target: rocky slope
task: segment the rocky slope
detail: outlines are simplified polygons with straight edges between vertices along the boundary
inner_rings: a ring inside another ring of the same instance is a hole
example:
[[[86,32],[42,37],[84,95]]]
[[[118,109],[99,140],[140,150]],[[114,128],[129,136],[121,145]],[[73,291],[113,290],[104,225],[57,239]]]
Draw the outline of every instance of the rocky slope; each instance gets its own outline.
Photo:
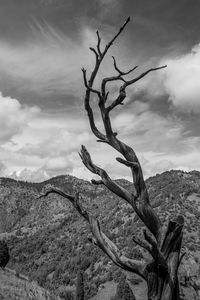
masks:
[[[87,226],[66,200],[56,195],[50,195],[45,198],[38,198],[43,187],[48,184],[59,187],[68,193],[73,194],[78,191],[83,195],[83,205],[99,218],[102,227],[111,239],[130,257],[141,257],[141,251],[134,243],[131,238],[134,233],[141,234],[142,224],[136,219],[133,211],[126,203],[114,195],[103,186],[95,186],[88,182],[68,175],[56,177],[41,183],[33,183],[21,182],[6,178],[0,178],[0,227],[1,237],[6,237],[11,251],[11,260],[8,266],[28,276],[31,280],[35,280],[42,286],[53,291],[55,290],[62,295],[64,291],[73,290],[77,272],[81,268],[85,270],[85,286],[86,300],[95,295],[103,284],[107,282],[117,282],[121,275],[121,271],[111,263],[109,259],[98,249],[88,242],[88,236],[90,232]],[[147,182],[150,198],[164,224],[179,213],[184,214],[185,224],[183,246],[187,252],[181,268],[181,277],[189,271],[195,281],[199,273],[200,255],[200,172],[194,171],[189,173],[178,171],[171,171],[149,178]],[[131,183],[123,179],[118,182],[127,188],[132,189]],[[132,278],[134,285],[139,284],[138,278]]]
[[[4,270],[0,270],[0,299],[3,300],[36,300],[61,300],[60,297],[59,297],[52,293],[39,286],[36,282],[32,282],[28,280],[28,278],[19,274],[7,268]]]

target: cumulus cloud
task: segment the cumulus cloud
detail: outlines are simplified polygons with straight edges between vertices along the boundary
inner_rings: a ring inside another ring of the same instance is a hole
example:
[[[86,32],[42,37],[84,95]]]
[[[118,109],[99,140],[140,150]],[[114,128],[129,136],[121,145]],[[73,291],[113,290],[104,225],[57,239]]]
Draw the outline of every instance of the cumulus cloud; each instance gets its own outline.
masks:
[[[151,60],[148,63],[148,67],[145,69],[161,65],[168,65],[165,69],[150,73],[141,80],[134,85],[129,88],[129,93],[133,95],[135,94],[141,96],[150,101],[157,99],[159,102],[161,97],[165,96],[168,98],[168,102],[171,104],[171,108],[177,108],[179,112],[199,114],[200,110],[200,86],[199,82],[200,74],[200,44],[195,45],[189,53],[184,54],[176,56],[173,56],[173,58],[166,58],[156,63]],[[132,99],[131,95],[129,99]]]
[[[164,86],[166,91],[169,95],[169,99],[175,107],[177,107],[182,111],[188,112],[199,113],[200,111],[200,65],[200,44],[193,47],[190,53],[183,55],[179,57],[167,60],[166,63],[168,66],[164,73],[163,80]]]
[[[12,146],[0,150],[0,155],[3,160],[8,166],[8,170],[15,178],[24,179],[31,181],[41,181],[50,177],[62,174],[70,174],[80,178],[93,179],[93,174],[86,169],[78,155],[81,143],[85,145],[91,154],[93,161],[98,165],[106,169],[112,178],[117,178],[124,177],[131,180],[130,170],[124,166],[116,162],[115,157],[120,156],[117,152],[107,145],[96,143],[94,136],[90,133],[85,121],[76,119],[75,115],[62,118],[49,115],[48,117],[40,114],[30,124],[20,135],[15,136],[14,141],[17,146],[15,152]],[[200,150],[200,138],[187,135],[184,126],[178,118],[164,117],[155,112],[151,112],[149,106],[138,101],[132,105],[132,109],[126,110],[113,116],[113,123],[119,134],[119,138],[133,148],[141,161],[145,177],[151,176],[157,173],[162,172],[168,169],[181,169],[185,170],[200,169]],[[29,138],[29,144],[26,143]]]
[[[19,180],[23,180],[31,182],[40,182],[48,179],[55,176],[66,174],[71,174],[73,170],[73,164],[67,157],[63,157],[59,156],[59,157],[50,158],[46,158],[43,163],[41,162],[39,167],[36,166],[31,168],[31,164],[27,164],[27,167],[23,168],[24,167],[20,168],[17,165],[18,170],[12,171],[9,173],[7,169],[6,170],[1,176],[8,176],[14,179]],[[2,174],[1,169],[1,163],[0,166],[0,174]]]
[[[65,115],[54,115],[54,113],[44,114],[42,113],[36,117],[30,122],[29,127],[25,128],[22,134],[12,140],[17,144],[18,144],[17,151],[22,154],[26,156],[27,155],[37,156],[42,160],[46,158],[55,157],[66,155],[74,151],[79,151],[81,143],[86,143],[90,141],[91,137],[87,120],[80,117],[79,111],[72,112],[68,111]]]
[[[200,136],[192,136],[192,132],[188,132],[183,119],[171,116],[163,116],[148,109],[138,113],[134,112],[134,103],[131,109],[127,110],[115,116],[113,120],[114,128],[119,132],[119,137],[129,145],[133,147],[140,159],[142,164],[145,176],[146,177],[171,169],[181,169],[185,170],[200,169],[200,165],[198,162],[200,158]],[[118,168],[114,170],[119,174],[119,170]],[[125,175],[124,171],[121,172]]]
[[[81,144],[85,143],[89,140],[90,136],[88,132],[85,132],[81,130],[78,132],[74,132],[72,127],[70,131],[65,128],[60,128],[52,130],[51,128],[45,130],[45,129],[41,130],[45,136],[45,138],[40,142],[34,145],[30,143],[25,145],[20,149],[20,153],[32,155],[36,155],[42,158],[47,157],[54,157],[57,155],[67,154],[75,150],[79,149]]]
[[[76,115],[68,113],[65,117],[57,116],[53,114],[44,114],[40,112],[29,122],[28,126],[24,126],[23,131],[12,137],[12,142],[6,142],[0,150],[0,156],[7,166],[8,168],[7,174],[15,178],[22,179],[28,178],[35,181],[42,180],[47,177],[51,177],[60,174],[65,174],[72,173],[74,168],[79,168],[81,164],[81,161],[78,154],[81,144],[91,144],[91,135],[88,131],[88,127],[85,120],[80,119],[79,115]],[[74,156],[71,154],[73,153],[77,154]],[[78,164],[74,162],[78,160]]]
[[[1,144],[6,142],[10,140],[13,136],[23,131],[23,129],[32,118],[39,113],[40,109],[38,107],[34,107],[22,106],[18,100],[8,97],[4,97],[0,92],[0,129],[1,127],[0,134],[0,142]]]
[[[80,110],[72,111],[80,105],[76,102],[84,92],[82,75],[80,70],[83,66],[88,69],[88,75],[94,64],[94,55],[88,50],[89,46],[95,46],[97,41],[95,31],[99,27],[102,40],[102,47],[111,39],[118,29],[119,22],[123,22],[119,15],[122,9],[128,11],[132,6],[121,5],[119,0],[96,0],[86,5],[80,2],[78,6],[66,1],[42,0],[29,9],[26,3],[24,11],[28,15],[27,19],[19,16],[25,16],[22,9],[15,9],[20,20],[20,24],[14,20],[17,27],[2,34],[0,40],[0,83],[7,94],[17,98],[21,95],[25,103],[33,101],[43,108],[54,108],[54,114],[48,110],[41,111],[36,107],[24,106],[18,100],[0,95],[0,158],[0,174],[11,175],[16,178],[34,181],[39,181],[63,173],[69,173],[76,176],[90,179],[94,176],[83,165],[78,155],[81,144],[85,144],[90,152],[94,161],[107,170],[113,178],[125,176],[127,179],[130,175],[129,169],[115,162],[115,157],[119,155],[107,145],[95,143],[95,138],[90,132],[86,115],[81,115]],[[200,169],[200,140],[198,132],[199,124],[195,119],[195,113],[200,113],[200,87],[199,83],[200,73],[200,45],[195,46],[190,53],[175,57],[173,53],[183,53],[184,49],[170,43],[178,39],[175,34],[170,42],[170,35],[164,34],[168,25],[173,23],[165,20],[153,22],[152,4],[148,4],[150,15],[147,19],[143,14],[143,5],[136,6],[136,13],[135,20],[126,29],[110,50],[98,73],[95,83],[95,88],[103,77],[114,75],[115,73],[110,55],[114,55],[120,68],[124,70],[142,62],[140,67],[130,74],[130,79],[138,75],[148,68],[155,67],[159,65],[168,64],[167,69],[151,73],[136,84],[127,88],[127,97],[122,111],[117,110],[112,114],[113,120],[113,127],[118,133],[119,138],[126,142],[136,150],[144,169],[145,176],[149,176],[166,169],[177,168],[189,169],[194,168]],[[176,49],[172,51],[174,57],[157,64],[162,54],[168,52],[167,45]],[[108,100],[116,97],[121,82],[108,84],[111,89]],[[189,126],[182,112],[193,112],[192,119]],[[156,104],[166,100],[166,106]],[[5,15],[6,22],[12,20]],[[111,10],[113,19],[109,18]],[[96,123],[99,127],[99,118]],[[30,27],[30,14],[32,19]],[[164,40],[169,38],[168,43]]]
[[[47,161],[41,167],[32,169],[28,168],[29,167],[16,171],[12,172],[9,176],[10,177],[19,180],[24,180],[32,182],[40,182],[48,179],[55,176],[66,174],[70,174],[73,170],[73,165],[71,161],[66,157],[55,157],[53,158],[47,159]]]
[[[42,169],[38,168],[40,169],[31,170],[31,169],[26,168],[24,169],[19,171],[15,171],[10,174],[9,173],[9,178],[10,177],[16,180],[21,180],[31,182],[40,182],[49,179],[50,177],[47,173],[47,172]]]
[[[8,168],[2,169],[4,174],[20,179],[32,181],[41,181],[53,176],[61,174],[70,174],[84,178],[90,179],[94,176],[83,166],[78,154],[81,144],[85,144],[90,152],[95,163],[106,169],[113,178],[124,177],[131,180],[129,169],[122,166],[115,161],[115,157],[119,155],[112,149],[106,145],[95,143],[95,138],[91,133],[89,128],[87,119],[82,118],[79,111],[67,112],[65,116],[44,113],[37,108],[23,107],[18,100],[14,99],[2,97],[2,110],[8,114],[11,122],[7,124],[5,120],[1,127],[10,128],[8,124],[12,124],[15,128],[7,133],[7,138],[2,137],[2,146],[0,149],[0,154],[2,161]],[[151,111],[151,105],[137,100],[124,107],[122,111],[118,110],[112,115],[113,127],[119,134],[119,138],[134,148],[140,159],[144,170],[145,177],[173,168],[180,168],[185,170],[200,169],[197,162],[200,158],[197,149],[200,149],[200,138],[187,131],[181,119],[171,116],[163,116],[156,112]],[[6,118],[3,114],[1,118]]]
[[[56,157],[49,159],[46,163],[44,167],[47,171],[51,171],[55,172],[58,171],[70,173],[72,169],[72,163],[66,158],[68,157],[63,157],[59,156],[61,157]]]
[[[41,111],[36,107],[22,106],[18,100],[1,96],[0,107],[0,125],[2,129],[0,133],[0,141],[4,147],[0,151],[2,162],[6,164],[7,169],[3,171],[17,178],[35,181],[39,181],[56,175],[69,173],[79,177],[92,178],[92,174],[85,169],[77,155],[81,144],[85,144],[90,152],[96,163],[107,169],[113,178],[124,176],[129,179],[130,174],[126,168],[116,164],[115,158],[117,155],[109,148],[104,145],[96,145],[87,124],[87,119],[83,119],[79,110],[66,113],[66,117],[62,114],[52,115]],[[113,128],[119,133],[119,137],[130,145],[139,153],[146,177],[172,168],[192,169],[195,163],[191,153],[195,154],[195,159],[199,158],[197,151],[200,147],[200,138],[194,136],[188,132],[182,119],[157,112],[151,111],[151,102],[143,102],[138,99],[131,103],[131,93],[144,90],[150,91],[150,95],[159,98],[159,96],[167,93],[172,104],[181,110],[198,112],[200,108],[198,97],[200,93],[198,82],[199,69],[197,64],[200,59],[200,47],[195,47],[191,53],[178,58],[168,60],[168,68],[160,73],[154,73],[145,78],[144,82],[130,89],[127,104],[122,111],[117,110],[113,115]],[[10,48],[2,67],[14,78],[24,84],[25,89],[37,89],[39,93],[50,94],[54,91],[65,92],[77,87],[75,74],[80,63],[91,64],[91,61],[85,61],[85,54],[73,43],[60,33],[56,31],[47,24],[48,31],[41,26],[40,31],[44,41],[40,40],[30,51],[23,49],[22,53],[16,48],[12,52]],[[84,33],[87,38],[85,45],[89,42],[95,44],[96,38],[89,28],[84,28]],[[12,73],[8,66],[11,61],[14,67]],[[44,45],[51,45],[47,54]],[[66,46],[70,48],[68,54],[64,53]],[[75,55],[78,65],[73,65]],[[0,63],[3,56],[0,49]],[[66,84],[67,77],[71,80]],[[100,71],[100,76],[104,72]],[[200,168],[196,163],[196,168]]]

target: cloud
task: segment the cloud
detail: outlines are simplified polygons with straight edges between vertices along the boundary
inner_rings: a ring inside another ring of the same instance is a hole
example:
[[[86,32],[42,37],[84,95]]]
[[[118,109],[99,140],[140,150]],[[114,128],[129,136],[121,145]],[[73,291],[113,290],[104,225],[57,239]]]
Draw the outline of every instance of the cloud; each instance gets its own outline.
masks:
[[[184,140],[183,135],[184,131],[184,127],[180,120],[169,116],[166,117],[159,114],[148,109],[148,105],[143,105],[144,111],[137,111],[137,107],[143,106],[138,104],[139,102],[136,101],[131,105],[128,106],[128,110],[123,111],[115,116],[113,119],[113,125],[115,129],[118,133],[130,143],[134,145],[138,151],[154,151],[158,153],[163,152],[184,151],[186,147],[186,145],[183,147],[182,141]]]
[[[99,71],[95,85],[99,85],[101,77],[114,75],[115,71],[110,56],[114,55],[120,68],[128,69],[136,64],[142,65],[129,78],[139,75],[147,68],[155,67],[161,64],[169,64],[167,69],[152,73],[127,89],[127,98],[122,110],[117,109],[112,115],[114,128],[119,134],[119,138],[131,145],[139,155],[146,177],[170,168],[200,168],[199,162],[200,142],[197,119],[200,108],[199,100],[200,90],[199,84],[200,72],[200,45],[195,46],[189,54],[188,50],[198,38],[198,29],[199,19],[197,6],[175,4],[168,14],[169,3],[160,5],[159,0],[144,6],[142,2],[134,3],[130,1],[125,6],[119,0],[97,0],[84,3],[80,1],[41,0],[41,1],[25,1],[20,7],[12,1],[13,10],[8,4],[3,4],[0,11],[1,34],[0,43],[0,83],[4,95],[12,95],[13,98],[0,96],[0,158],[0,174],[12,174],[18,178],[34,181],[39,181],[57,174],[68,173],[79,177],[92,178],[93,176],[83,165],[78,155],[81,143],[86,145],[96,163],[108,170],[113,178],[125,176],[127,179],[130,175],[129,169],[115,162],[117,153],[106,145],[95,143],[95,138],[90,131],[86,115],[80,111],[80,98],[84,92],[82,75],[80,69],[85,66],[88,75],[94,64],[94,55],[88,50],[89,46],[95,46],[97,41],[95,31],[99,29],[102,39],[102,47],[111,39],[124,21],[124,16],[135,14],[133,20],[110,50]],[[111,84],[110,98],[117,95],[119,86]],[[25,106],[21,103],[37,103],[41,108]],[[168,60],[162,57],[168,53]],[[99,121],[97,116],[97,126]]]
[[[32,181],[41,181],[50,177],[62,174],[70,174],[80,178],[91,179],[95,176],[84,167],[78,154],[81,144],[85,145],[90,153],[93,160],[96,164],[106,169],[112,178],[117,178],[124,177],[131,180],[130,170],[124,166],[117,163],[115,159],[120,154],[107,145],[95,143],[95,137],[91,134],[86,120],[77,117],[78,115],[69,113],[62,117],[51,114],[44,114],[40,112],[21,133],[13,137],[13,142],[15,146],[7,144],[0,151],[0,155],[7,168],[7,175],[20,179],[24,179]],[[176,118],[162,116],[155,112],[152,112],[149,105],[138,100],[127,107],[124,105],[124,111],[116,113],[113,117],[113,125],[117,130],[119,134],[119,139],[125,142],[135,150],[141,162],[145,177],[151,176],[155,174],[172,168],[188,170],[196,169],[200,169],[200,153],[200,137],[189,135],[180,119]]]
[[[193,47],[190,53],[183,55],[179,57],[167,60],[166,63],[168,66],[164,73],[163,80],[165,89],[169,96],[171,103],[181,111],[185,112],[200,113],[200,52],[200,44]]]
[[[18,171],[14,171],[13,173],[9,174],[9,177],[14,179],[17,180],[21,180],[31,182],[40,182],[49,179],[50,177],[44,170],[39,168],[39,169],[32,170],[25,168],[25,169]]]
[[[171,115],[163,116],[156,112],[152,112],[148,106],[142,111],[137,112],[136,108],[141,106],[136,102],[129,105],[127,111],[126,109],[114,117],[113,120],[114,129],[119,133],[119,138],[124,141],[133,148],[141,161],[145,177],[151,176],[157,173],[174,168],[175,169],[191,170],[196,169],[200,170],[200,163],[197,162],[200,160],[200,137],[193,135],[193,131],[189,131],[183,119]],[[119,168],[114,170],[120,174]],[[125,175],[124,171],[121,172]]]
[[[148,160],[143,157],[141,160],[141,164],[143,169],[144,177],[147,178],[153,175],[162,173],[163,172],[167,170],[175,169],[177,168],[177,164],[167,159],[156,159],[156,162],[155,159]]]
[[[6,165],[2,162],[0,160],[0,176],[2,177],[7,175],[7,169]]]
[[[23,130],[12,138],[12,142],[6,142],[0,150],[0,156],[7,166],[7,175],[21,179],[29,178],[30,180],[39,181],[47,177],[51,177],[60,174],[65,174],[72,173],[73,169],[81,166],[81,161],[78,155],[81,144],[91,144],[91,135],[88,131],[88,125],[86,121],[81,119],[79,114],[75,115],[69,112],[62,118],[60,114],[56,116],[53,114],[44,114],[40,112],[29,122],[28,126],[24,126]],[[71,155],[75,152],[75,156]],[[38,175],[36,176],[37,171],[38,171]]]
[[[59,156],[61,157],[56,157],[49,159],[46,163],[44,167],[47,171],[51,171],[55,172],[59,171],[67,173],[70,173],[72,171],[72,167],[73,167],[71,162],[66,158],[68,157],[63,157]]]
[[[173,111],[173,109],[176,109],[178,113],[189,113],[198,114],[200,111],[200,86],[199,82],[200,74],[200,44],[195,45],[190,52],[185,54],[173,56],[173,58],[168,58],[163,59],[159,62],[154,63],[151,58],[146,69],[153,66],[163,65],[167,65],[167,68],[151,73],[146,76],[141,80],[134,85],[129,88],[129,102],[137,97],[142,98],[146,101],[148,100],[150,104],[155,101],[158,103],[163,97],[169,104],[169,110]]]
[[[82,28],[81,41],[74,40],[57,29],[51,26],[47,23],[41,24],[37,22],[32,28],[35,38],[24,44],[13,47],[13,45],[0,40],[0,62],[1,66],[0,75],[0,80],[9,87],[11,86],[23,93],[28,92],[29,94],[33,92],[40,96],[57,95],[57,94],[62,95],[70,94],[80,96],[83,82],[82,76],[81,67],[91,66],[93,61],[93,57],[88,48],[93,42],[93,37],[96,44],[95,31],[93,34],[89,28]]]
[[[41,116],[32,121],[29,127],[25,130],[21,136],[21,147],[18,148],[18,152],[25,155],[35,155],[41,159],[59,156],[66,155],[74,151],[78,151],[80,149],[80,145],[91,141],[91,135],[88,131],[88,127],[86,121],[81,119],[76,115],[71,115],[67,114],[63,119],[60,115],[56,118],[52,115],[45,116]],[[14,141],[19,144],[19,137]]]
[[[96,0],[95,2],[98,7],[100,8],[99,11],[99,16],[98,16],[100,19],[101,20],[109,17],[111,10],[116,17],[118,13],[121,5],[120,6],[120,1],[116,0]]]
[[[40,112],[40,110],[38,107],[34,107],[22,106],[18,100],[8,97],[4,97],[0,92],[0,129],[1,127],[0,134],[0,142],[1,144],[6,142],[10,140],[14,135],[18,134],[23,131],[24,128],[30,120]]]

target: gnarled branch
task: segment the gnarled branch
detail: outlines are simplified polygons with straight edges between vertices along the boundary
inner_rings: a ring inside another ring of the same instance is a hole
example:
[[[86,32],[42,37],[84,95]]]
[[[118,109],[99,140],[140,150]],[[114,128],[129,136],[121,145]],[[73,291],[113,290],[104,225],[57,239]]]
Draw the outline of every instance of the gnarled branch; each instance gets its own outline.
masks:
[[[137,68],[139,67],[137,66],[136,66],[129,70],[124,72],[119,69],[117,65],[116,60],[114,56],[112,56],[115,70],[122,76],[128,75],[129,74],[135,70]]]
[[[78,212],[89,224],[91,230],[93,234],[93,239],[94,244],[104,251],[103,252],[109,256],[114,263],[123,269],[127,271],[132,272],[136,274],[145,279],[144,273],[145,267],[145,263],[138,260],[134,260],[127,257],[123,255],[123,254],[117,247],[103,232],[100,227],[99,221],[95,217],[85,210],[81,203],[79,192],[74,196],[70,195],[59,189],[54,187],[49,187],[42,192],[38,198],[46,197],[50,194],[57,194],[69,200]]]
[[[104,57],[108,50],[116,39],[121,33],[131,18],[128,18],[124,24],[110,42],[106,46],[104,50],[100,51],[101,40],[99,34],[97,34],[98,40],[97,45],[96,56],[98,53],[98,59],[92,72],[89,80],[87,81],[85,71],[83,74],[86,88],[85,101],[85,108],[88,114],[91,128],[94,134],[98,137],[98,141],[108,144],[122,154],[125,159],[116,159],[120,162],[130,167],[132,173],[134,186],[136,193],[134,199],[134,201],[129,199],[129,202],[135,210],[138,215],[152,233],[157,240],[161,239],[160,231],[161,227],[161,223],[157,215],[151,206],[143,176],[142,170],[138,159],[133,149],[118,139],[112,128],[110,117],[110,113],[116,106],[121,105],[126,97],[126,89],[129,85],[133,84],[151,72],[164,68],[165,66],[150,69],[131,80],[125,80],[123,76],[128,74],[135,70],[135,67],[125,72],[121,71],[117,65],[115,57],[113,57],[114,67],[118,74],[117,76],[110,77],[102,79],[101,90],[93,90],[93,85],[96,75]],[[104,170],[98,168],[92,163],[91,165],[91,159],[88,159],[88,155],[85,151],[85,155],[81,154],[81,158],[88,169],[92,172],[99,175],[102,179],[105,185],[112,191],[118,195],[125,195],[124,190],[121,194],[122,189],[116,189],[116,185],[112,183],[112,181]],[[105,134],[99,133],[93,122],[93,113],[90,106],[90,92],[97,94],[99,99],[99,106],[103,124],[105,130]],[[105,105],[109,91],[106,90],[106,84],[111,81],[118,81],[116,80],[124,81],[120,88],[118,97],[106,108]],[[137,199],[138,206],[135,205]],[[84,152],[82,147],[81,152]]]
[[[85,146],[82,145],[80,156],[84,165],[93,173],[99,175],[101,178],[102,183],[110,190],[117,195],[125,200],[130,204],[137,209],[135,206],[134,201],[135,201],[134,196],[125,189],[118,184],[110,178],[106,171],[103,169],[94,164],[92,160],[90,155]]]
[[[95,54],[96,58],[96,62],[94,68],[88,81],[88,87],[90,88],[86,88],[85,101],[84,100],[85,106],[85,108],[87,112],[90,124],[91,129],[95,136],[100,140],[105,140],[105,135],[102,134],[97,128],[94,120],[94,116],[93,111],[90,105],[90,97],[91,89],[93,85],[95,79],[100,66],[102,62],[104,57],[109,49],[113,43],[124,29],[130,20],[130,18],[129,17],[126,21],[109,43],[106,45],[103,51],[100,50],[101,39],[97,30],[97,34],[98,41],[97,46],[97,50],[93,49],[95,48],[89,49],[92,50]],[[85,78],[84,81],[85,83]]]

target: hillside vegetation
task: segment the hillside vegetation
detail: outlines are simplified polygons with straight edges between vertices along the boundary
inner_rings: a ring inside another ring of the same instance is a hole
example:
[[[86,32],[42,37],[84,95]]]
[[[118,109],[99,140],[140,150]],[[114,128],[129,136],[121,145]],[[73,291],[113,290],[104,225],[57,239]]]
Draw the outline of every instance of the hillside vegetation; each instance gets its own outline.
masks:
[[[74,194],[78,191],[82,194],[85,207],[98,217],[104,231],[127,256],[141,258],[149,255],[143,250],[139,249],[132,240],[133,234],[141,235],[143,225],[136,217],[130,206],[109,191],[103,186],[95,186],[88,182],[71,176],[67,175],[53,178],[41,183],[28,183],[5,178],[0,178],[0,227],[1,237],[6,236],[10,248],[11,256],[9,267],[27,276],[46,289],[54,291],[64,299],[69,299],[70,291],[74,292],[77,273],[80,269],[84,269],[85,289],[86,300],[92,298],[109,283],[116,287],[123,274],[98,248],[91,244],[88,239],[91,235],[88,226],[68,202],[60,196],[52,195],[42,198],[38,198],[44,186],[49,184],[62,189],[67,193]],[[185,282],[185,275],[191,276],[192,280],[198,284],[200,272],[200,172],[194,171],[188,173],[180,171],[170,171],[150,178],[146,181],[149,192],[150,198],[161,219],[165,224],[179,213],[183,214],[185,221],[183,247],[187,253],[184,257],[180,271],[180,277],[182,284],[182,288],[185,294],[189,293],[190,297],[195,293],[193,287]],[[136,276],[129,278],[136,296],[140,294],[137,288],[144,285]],[[127,180],[117,180],[120,184],[131,190],[132,186]],[[117,290],[113,288],[113,293]]]
[[[23,300],[61,300],[60,298],[41,287],[35,282],[31,281],[29,281],[26,277],[21,275],[6,268],[6,270],[0,270],[0,299],[3,300],[14,300],[18,299]]]

